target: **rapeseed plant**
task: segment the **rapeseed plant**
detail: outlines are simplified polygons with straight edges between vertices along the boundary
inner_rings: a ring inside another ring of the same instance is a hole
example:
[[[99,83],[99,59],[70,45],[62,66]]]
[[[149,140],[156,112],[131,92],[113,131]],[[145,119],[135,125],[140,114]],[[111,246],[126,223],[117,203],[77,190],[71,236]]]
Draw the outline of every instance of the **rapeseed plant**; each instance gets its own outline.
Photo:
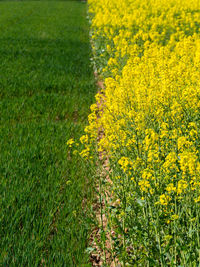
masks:
[[[106,201],[109,212],[105,212],[110,221],[115,233],[112,237],[113,247],[112,255],[125,265],[138,266],[196,266],[200,261],[199,213],[200,193],[200,161],[199,144],[200,112],[200,2],[196,0],[187,1],[183,0],[117,0],[89,0],[89,9],[91,20],[91,31],[93,46],[94,60],[99,73],[105,79],[105,91],[97,95],[96,100],[104,103],[103,107],[92,106],[89,118],[89,124],[85,130],[87,137],[82,137],[81,142],[85,143],[86,147],[81,154],[90,153],[105,152],[109,157],[109,164],[112,170],[109,174],[110,184],[106,183],[112,195],[110,202]],[[104,134],[97,143],[99,129],[103,130]]]

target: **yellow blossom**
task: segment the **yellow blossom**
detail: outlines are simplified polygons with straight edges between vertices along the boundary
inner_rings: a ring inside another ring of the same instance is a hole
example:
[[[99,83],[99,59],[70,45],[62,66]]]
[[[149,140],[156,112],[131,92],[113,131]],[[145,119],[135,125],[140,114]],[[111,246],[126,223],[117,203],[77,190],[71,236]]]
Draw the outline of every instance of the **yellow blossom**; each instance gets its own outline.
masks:
[[[160,196],[159,203],[164,206],[168,205],[168,204],[171,199],[168,195],[164,194],[163,194]]]
[[[68,140],[66,144],[71,148],[72,146],[75,142],[73,138],[72,138]]]

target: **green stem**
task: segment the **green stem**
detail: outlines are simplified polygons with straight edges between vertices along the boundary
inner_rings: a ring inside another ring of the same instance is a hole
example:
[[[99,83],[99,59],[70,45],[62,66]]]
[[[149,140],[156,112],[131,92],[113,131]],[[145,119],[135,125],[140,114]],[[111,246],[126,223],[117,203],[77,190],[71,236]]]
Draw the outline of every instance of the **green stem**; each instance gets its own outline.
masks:
[[[174,254],[175,258],[175,267],[177,264],[177,254],[176,239],[176,227],[175,226],[176,224],[174,220],[174,242],[175,246],[174,251],[175,256]],[[177,214],[177,199],[175,196],[175,214]]]
[[[127,265],[126,264],[125,253],[126,255],[126,245],[125,230],[125,224],[126,208],[126,192],[125,183],[125,179],[123,179],[123,214],[124,212],[123,217],[123,253],[124,251],[123,260],[123,266]]]
[[[103,234],[105,234],[104,231],[103,216],[103,204],[102,189],[102,179],[100,175],[99,190],[100,205],[100,209],[101,225],[101,230]],[[105,240],[103,240],[103,248],[104,258],[104,262],[106,262],[106,258],[105,245]]]
[[[154,227],[157,241],[159,246],[159,250],[161,259],[161,267],[164,266],[163,256],[162,251],[160,237],[159,233],[157,229],[156,225],[159,225],[159,221],[158,223],[159,220],[157,215],[157,221],[158,222],[154,223]],[[149,208],[152,219],[152,221],[154,221],[152,211],[151,206],[149,203]]]
[[[197,219],[197,232],[196,230],[197,234],[197,241],[198,245],[199,259],[199,263],[200,261],[200,245],[199,230],[199,208],[196,203],[196,211],[197,217],[196,215]]]

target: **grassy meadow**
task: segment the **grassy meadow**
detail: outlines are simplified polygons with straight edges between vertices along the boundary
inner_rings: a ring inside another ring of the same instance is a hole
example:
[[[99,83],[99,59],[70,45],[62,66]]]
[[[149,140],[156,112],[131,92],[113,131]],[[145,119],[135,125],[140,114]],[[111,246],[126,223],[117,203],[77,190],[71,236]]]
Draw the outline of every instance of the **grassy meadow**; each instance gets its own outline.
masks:
[[[90,105],[94,100],[95,86],[93,78],[93,73],[90,63],[90,48],[88,34],[88,23],[86,19],[87,5],[81,2],[27,1],[0,1],[0,129],[0,242],[0,266],[75,266],[87,262],[88,256],[85,252],[91,222],[91,218],[85,214],[85,209],[90,209],[90,200],[92,196],[92,181],[88,165],[84,164],[67,150],[66,141],[70,138],[79,138],[83,132]],[[85,202],[83,209],[83,201],[86,197],[89,201]]]

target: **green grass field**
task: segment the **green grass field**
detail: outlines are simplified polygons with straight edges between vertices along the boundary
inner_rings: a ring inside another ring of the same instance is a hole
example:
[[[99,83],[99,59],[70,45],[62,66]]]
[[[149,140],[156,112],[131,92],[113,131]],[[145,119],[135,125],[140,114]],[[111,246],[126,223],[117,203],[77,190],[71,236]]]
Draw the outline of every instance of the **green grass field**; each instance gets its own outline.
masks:
[[[76,266],[87,262],[88,255],[84,252],[87,245],[88,230],[90,230],[91,218],[86,216],[83,206],[83,199],[87,198],[84,207],[90,210],[90,201],[92,197],[92,181],[89,168],[78,159],[68,153],[66,146],[66,140],[72,137],[79,138],[82,134],[89,110],[90,104],[94,101],[95,87],[92,69],[90,65],[90,50],[86,17],[87,5],[81,2],[28,1],[24,2],[10,1],[0,1],[0,8],[0,149],[1,153],[0,160],[0,266]]]

